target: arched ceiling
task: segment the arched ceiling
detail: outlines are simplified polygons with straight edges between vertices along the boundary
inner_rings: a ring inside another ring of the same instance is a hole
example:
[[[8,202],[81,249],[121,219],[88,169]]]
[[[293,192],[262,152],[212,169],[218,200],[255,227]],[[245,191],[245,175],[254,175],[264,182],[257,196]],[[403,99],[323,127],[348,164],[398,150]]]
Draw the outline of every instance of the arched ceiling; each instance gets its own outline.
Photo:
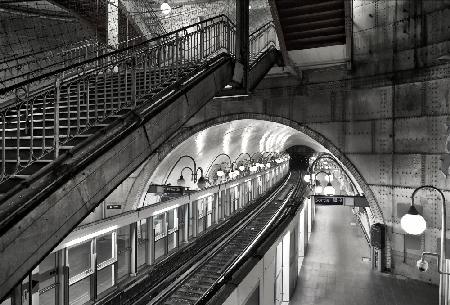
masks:
[[[326,151],[323,147],[309,137],[290,127],[278,123],[266,121],[249,119],[233,121],[213,126],[197,133],[186,140],[171,151],[164,160],[162,160],[150,178],[150,182],[156,184],[164,184],[168,175],[170,170],[180,157],[184,155],[192,156],[195,160],[198,166],[203,168],[206,176],[206,171],[210,166],[217,155],[224,153],[228,154],[233,162],[238,157],[240,153],[248,153],[251,155],[257,152],[281,152],[294,145],[303,145],[308,146],[317,151]],[[194,167],[192,161],[187,158],[183,158],[174,169],[172,173],[168,178],[166,182],[176,186],[176,180],[179,178],[181,169],[186,166]],[[195,188],[194,183],[189,180],[190,170],[183,171],[187,186]],[[229,162],[227,156],[222,156],[214,163]]]

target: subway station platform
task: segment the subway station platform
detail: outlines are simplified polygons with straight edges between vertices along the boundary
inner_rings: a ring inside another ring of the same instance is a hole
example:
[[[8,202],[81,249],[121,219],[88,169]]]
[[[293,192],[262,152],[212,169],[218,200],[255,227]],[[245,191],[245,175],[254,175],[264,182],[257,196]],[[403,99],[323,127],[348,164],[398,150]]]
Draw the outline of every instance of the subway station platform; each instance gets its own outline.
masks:
[[[369,255],[369,247],[360,228],[357,224],[350,208],[343,206],[322,206],[316,205],[316,216],[308,248],[297,283],[296,289],[289,305],[438,305],[438,287],[415,280],[399,278],[392,275],[385,274],[372,270]]]

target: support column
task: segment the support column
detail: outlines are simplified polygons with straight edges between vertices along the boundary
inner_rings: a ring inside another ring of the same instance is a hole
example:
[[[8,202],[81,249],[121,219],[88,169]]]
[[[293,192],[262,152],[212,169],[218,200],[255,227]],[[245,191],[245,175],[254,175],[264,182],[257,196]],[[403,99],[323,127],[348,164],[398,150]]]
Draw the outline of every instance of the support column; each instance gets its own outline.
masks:
[[[146,259],[146,264],[148,265],[152,265],[154,261],[155,255],[154,237],[154,232],[153,225],[154,227],[153,220],[153,216],[152,216],[146,219],[146,226],[148,241],[147,239]]]
[[[249,58],[249,0],[236,0],[236,48],[235,52],[236,56],[236,64],[235,66],[233,80],[238,83],[241,84],[241,88],[248,90],[248,80]]]
[[[56,290],[56,297],[58,301],[57,304],[65,305],[69,303],[69,296],[68,292],[69,288],[69,270],[67,258],[67,248],[59,250],[56,254],[57,260],[57,282],[58,284]]]
[[[130,225],[130,240],[131,244],[130,259],[130,275],[132,276],[136,276],[137,268],[137,223],[135,222],[131,224]]]

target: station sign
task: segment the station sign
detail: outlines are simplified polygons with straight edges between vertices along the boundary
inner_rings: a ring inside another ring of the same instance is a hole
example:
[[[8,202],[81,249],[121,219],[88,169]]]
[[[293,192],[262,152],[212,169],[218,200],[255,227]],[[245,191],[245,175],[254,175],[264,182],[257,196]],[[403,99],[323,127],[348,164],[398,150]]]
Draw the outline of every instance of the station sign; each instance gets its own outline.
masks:
[[[340,205],[356,207],[369,207],[369,204],[365,196],[348,196],[344,195],[326,196],[318,196],[316,195],[312,197],[314,197],[314,201],[316,204],[323,205]]]
[[[114,209],[122,209],[122,205],[118,204],[107,204],[106,207],[107,210]]]
[[[168,194],[184,194],[185,190],[185,187],[179,186],[163,185],[159,185],[153,184],[149,186],[148,193]]]
[[[343,205],[344,203],[344,199],[343,197],[331,196],[315,196],[315,204],[328,205]]]

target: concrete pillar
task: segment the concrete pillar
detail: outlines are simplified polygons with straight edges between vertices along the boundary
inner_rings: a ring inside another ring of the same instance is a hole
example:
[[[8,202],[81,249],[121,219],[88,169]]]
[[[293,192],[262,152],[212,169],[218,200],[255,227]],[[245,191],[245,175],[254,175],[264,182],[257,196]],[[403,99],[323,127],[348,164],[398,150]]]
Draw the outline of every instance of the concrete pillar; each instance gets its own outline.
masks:
[[[249,0],[236,0],[236,51],[235,49],[236,59],[235,71],[233,79],[242,85],[240,86],[246,90],[247,90],[247,85],[249,62]]]
[[[146,226],[147,234],[148,240],[147,238],[146,260],[146,264],[148,265],[152,265],[154,261],[155,256],[154,235],[154,230],[153,225],[154,227],[153,220],[153,216],[152,216],[146,219]]]

